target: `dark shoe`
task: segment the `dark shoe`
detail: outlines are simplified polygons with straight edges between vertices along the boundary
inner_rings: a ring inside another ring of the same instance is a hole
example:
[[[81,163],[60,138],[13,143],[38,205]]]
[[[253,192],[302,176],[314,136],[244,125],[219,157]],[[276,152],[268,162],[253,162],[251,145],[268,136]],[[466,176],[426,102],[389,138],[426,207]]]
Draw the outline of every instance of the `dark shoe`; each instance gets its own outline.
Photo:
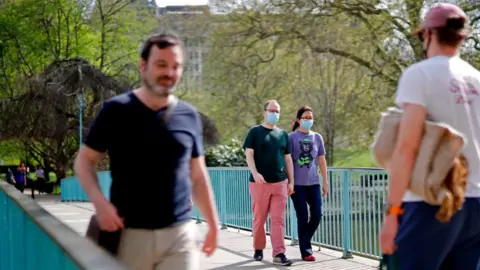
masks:
[[[253,255],[254,260],[258,261],[262,261],[263,259],[263,250],[255,250],[254,257]]]
[[[273,260],[273,263],[278,264],[284,266],[288,266],[292,265],[293,262],[286,257],[283,253],[276,255]]]

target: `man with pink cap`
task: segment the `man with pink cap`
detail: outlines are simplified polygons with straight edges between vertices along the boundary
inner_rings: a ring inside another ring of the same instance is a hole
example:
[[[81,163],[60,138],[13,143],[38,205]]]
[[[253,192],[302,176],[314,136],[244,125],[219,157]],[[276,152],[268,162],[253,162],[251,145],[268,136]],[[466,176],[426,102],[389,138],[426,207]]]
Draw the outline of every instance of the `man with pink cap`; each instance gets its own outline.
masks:
[[[426,59],[407,68],[402,75],[397,88],[396,104],[404,110],[403,118],[400,125],[396,148],[392,158],[389,189],[385,208],[386,212],[380,236],[382,252],[393,257],[402,270],[423,270],[450,269],[473,270],[479,269],[480,251],[480,154],[479,146],[480,136],[480,72],[459,57],[459,51],[468,34],[468,19],[464,11],[456,5],[441,3],[432,7],[427,13],[423,24],[415,33],[423,43],[424,53]],[[469,173],[466,190],[466,200],[461,210],[456,213],[449,222],[441,223],[434,218],[439,207],[425,203],[423,198],[407,190],[423,131],[424,122],[428,117],[435,121],[446,123],[465,135],[468,141],[462,153],[467,158]]]

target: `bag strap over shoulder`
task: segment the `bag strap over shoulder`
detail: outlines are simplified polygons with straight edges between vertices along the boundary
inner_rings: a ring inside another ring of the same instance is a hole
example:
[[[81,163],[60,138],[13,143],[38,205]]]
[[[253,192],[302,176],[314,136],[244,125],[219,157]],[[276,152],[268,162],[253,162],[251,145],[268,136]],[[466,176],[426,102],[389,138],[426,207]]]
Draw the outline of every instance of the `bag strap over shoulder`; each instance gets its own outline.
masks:
[[[171,98],[171,99],[163,116],[163,119],[165,123],[167,123],[171,115],[179,101],[178,98],[172,95]]]

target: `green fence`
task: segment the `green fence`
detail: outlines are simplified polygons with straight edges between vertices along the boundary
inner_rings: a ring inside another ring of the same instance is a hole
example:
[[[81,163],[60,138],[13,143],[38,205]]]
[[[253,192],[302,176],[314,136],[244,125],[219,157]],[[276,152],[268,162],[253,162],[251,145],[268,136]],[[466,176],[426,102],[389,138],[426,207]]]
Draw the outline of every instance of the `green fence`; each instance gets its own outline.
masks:
[[[347,168],[329,168],[328,173],[329,183],[329,195],[322,201],[323,216],[319,227],[314,237],[314,242],[319,245],[343,251],[344,257],[348,258],[355,254],[378,259],[381,255],[378,242],[378,236],[382,219],[382,205],[386,195],[388,176],[384,171],[379,169]],[[249,168],[208,168],[219,212],[221,223],[225,226],[237,227],[241,229],[251,230],[253,218],[251,208],[251,202],[248,188]],[[75,176],[62,180],[62,201],[88,201]],[[286,224],[285,238],[298,239],[296,215],[293,204],[289,199],[287,209],[285,216]],[[111,181],[109,172],[99,172],[100,186],[108,198]],[[201,220],[202,218],[197,208],[193,208],[193,217]],[[267,231],[269,231],[269,224],[267,220]]]
[[[126,268],[104,251],[88,240],[82,237],[47,212],[27,196],[23,195],[12,186],[5,182],[0,180],[0,270],[66,270],[83,269],[122,270]]]

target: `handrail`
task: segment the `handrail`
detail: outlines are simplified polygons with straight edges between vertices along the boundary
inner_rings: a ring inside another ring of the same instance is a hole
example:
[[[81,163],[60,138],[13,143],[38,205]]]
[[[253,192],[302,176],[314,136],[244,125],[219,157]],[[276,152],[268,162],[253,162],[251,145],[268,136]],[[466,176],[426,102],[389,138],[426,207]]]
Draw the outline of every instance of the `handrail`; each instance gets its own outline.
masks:
[[[27,215],[37,225],[69,256],[72,261],[76,263],[79,269],[86,269],[91,270],[95,269],[110,270],[127,270],[127,268],[112,256],[89,240],[81,236],[49,213],[34,201],[17,190],[11,185],[5,182],[0,180],[0,190],[4,192],[8,198],[17,204]]]
[[[328,168],[329,189],[328,196],[322,198],[322,220],[312,242],[318,245],[343,251],[343,258],[349,258],[354,254],[376,259],[380,259],[381,253],[377,238],[383,219],[382,205],[385,200],[389,179],[389,175],[387,171],[377,168],[372,169],[366,168]],[[251,221],[253,217],[251,209],[251,200],[248,185],[248,180],[250,173],[248,167],[210,167],[208,169],[220,219],[223,228],[230,226],[247,230],[251,230]],[[76,176],[62,180],[62,201],[89,201]],[[297,222],[293,204],[288,199],[285,217],[285,237],[293,239],[294,244],[298,238],[297,229]],[[97,172],[100,188],[108,199],[112,179],[108,171]],[[199,210],[194,206],[192,214],[195,219],[202,220]],[[267,222],[267,232],[270,224]]]
[[[380,171],[384,170],[383,168],[375,167],[339,167],[333,166],[331,167],[327,167],[330,169],[337,169],[335,170],[342,169],[363,170],[369,170]],[[221,170],[225,169],[234,170],[244,170],[245,168],[249,168],[246,166],[237,166],[233,167],[208,167],[209,170]]]

